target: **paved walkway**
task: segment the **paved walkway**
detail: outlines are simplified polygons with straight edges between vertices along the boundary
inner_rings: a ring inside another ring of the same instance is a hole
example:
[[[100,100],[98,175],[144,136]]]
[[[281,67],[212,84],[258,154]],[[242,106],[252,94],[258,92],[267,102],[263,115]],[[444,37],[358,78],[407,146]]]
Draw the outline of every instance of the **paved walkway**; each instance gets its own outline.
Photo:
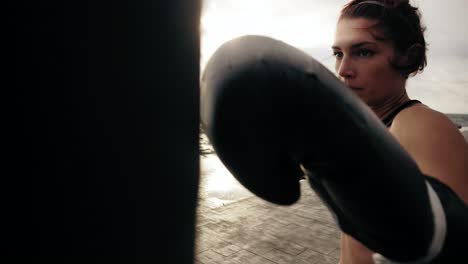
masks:
[[[196,243],[196,264],[226,263],[231,264],[255,264],[259,263],[272,264],[294,263],[313,264],[338,263],[340,250],[339,245],[339,232],[329,212],[308,185],[307,181],[301,181],[301,199],[292,206],[280,206],[269,203],[253,195],[238,184],[220,164],[215,155],[208,155],[201,158],[201,182],[196,229],[197,234]]]
[[[308,185],[307,181],[301,181],[301,199],[292,206],[280,206],[269,203],[255,196],[241,186],[221,164],[216,155],[212,154],[201,156],[201,178],[196,229],[196,241],[195,264],[225,263],[230,264],[315,264],[338,263],[340,251],[339,238],[340,234],[328,211]],[[468,127],[463,123],[462,132],[468,142]],[[207,153],[213,152],[205,137],[204,147]]]

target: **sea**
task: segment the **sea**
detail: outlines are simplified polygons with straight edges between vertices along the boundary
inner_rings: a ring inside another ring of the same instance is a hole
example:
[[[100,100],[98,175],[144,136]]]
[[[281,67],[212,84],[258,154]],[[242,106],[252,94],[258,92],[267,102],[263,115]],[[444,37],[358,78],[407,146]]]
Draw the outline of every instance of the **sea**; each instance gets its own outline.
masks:
[[[456,114],[448,113],[447,116],[459,129],[463,131],[463,134],[467,137],[465,134],[468,134],[468,122],[468,114]],[[214,154],[214,150],[209,141],[209,140],[203,131],[200,131],[200,154],[203,155]]]
[[[451,120],[454,123],[459,127],[468,127],[468,114],[446,114]]]

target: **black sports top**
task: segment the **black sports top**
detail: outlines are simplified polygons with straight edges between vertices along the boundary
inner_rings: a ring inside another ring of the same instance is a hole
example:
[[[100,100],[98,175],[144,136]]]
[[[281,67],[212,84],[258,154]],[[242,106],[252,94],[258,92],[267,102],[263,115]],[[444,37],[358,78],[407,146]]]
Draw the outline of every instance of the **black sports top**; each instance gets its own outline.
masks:
[[[416,100],[411,100],[406,102],[400,106],[389,115],[389,116],[382,120],[383,123],[388,127],[390,127],[393,121],[393,120],[399,112],[406,108],[411,106],[415,104],[421,103],[420,101]]]

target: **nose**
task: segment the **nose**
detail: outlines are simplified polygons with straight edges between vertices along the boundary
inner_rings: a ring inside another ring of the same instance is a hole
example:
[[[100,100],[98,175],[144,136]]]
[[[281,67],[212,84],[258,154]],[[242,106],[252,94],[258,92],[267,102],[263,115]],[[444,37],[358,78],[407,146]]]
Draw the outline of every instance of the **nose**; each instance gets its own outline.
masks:
[[[336,62],[336,71],[340,78],[344,80],[354,78],[356,74],[355,70],[353,67],[352,61],[346,56],[345,55],[342,59]]]

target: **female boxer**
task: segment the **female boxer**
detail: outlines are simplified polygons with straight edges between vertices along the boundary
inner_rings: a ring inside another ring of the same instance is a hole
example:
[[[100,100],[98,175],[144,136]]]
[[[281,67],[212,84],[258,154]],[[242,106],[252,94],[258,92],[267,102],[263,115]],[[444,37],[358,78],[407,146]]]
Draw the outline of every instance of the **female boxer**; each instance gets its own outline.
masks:
[[[374,1],[353,0],[342,9],[337,25],[335,40],[332,48],[336,59],[336,72],[340,80],[364,101],[385,124],[391,133],[411,156],[423,173],[432,177],[447,185],[467,204],[468,200],[468,146],[459,131],[445,115],[431,109],[420,102],[409,98],[406,92],[405,84],[409,77],[423,70],[426,65],[426,45],[418,9],[410,5],[409,1],[373,0]],[[372,263],[372,251],[347,234],[343,234],[341,241],[341,264]],[[430,179],[434,185],[439,181]]]
[[[408,98],[405,92],[405,79],[425,66],[425,47],[416,11],[407,2],[397,3],[378,1],[357,1],[349,4],[344,10],[340,19],[334,48],[337,59],[337,68],[341,81],[318,62],[303,52],[283,42],[260,36],[244,36],[225,43],[213,55],[207,64],[201,80],[201,119],[208,136],[222,162],[243,185],[258,196],[271,202],[285,205],[294,203],[300,196],[299,180],[303,172],[307,174],[310,185],[328,207],[343,233],[342,263],[399,263],[454,263],[465,255],[464,249],[468,235],[468,211],[466,190],[461,187],[467,186],[467,147],[463,138],[452,123],[442,115]],[[382,124],[382,120],[389,126],[391,132]]]

